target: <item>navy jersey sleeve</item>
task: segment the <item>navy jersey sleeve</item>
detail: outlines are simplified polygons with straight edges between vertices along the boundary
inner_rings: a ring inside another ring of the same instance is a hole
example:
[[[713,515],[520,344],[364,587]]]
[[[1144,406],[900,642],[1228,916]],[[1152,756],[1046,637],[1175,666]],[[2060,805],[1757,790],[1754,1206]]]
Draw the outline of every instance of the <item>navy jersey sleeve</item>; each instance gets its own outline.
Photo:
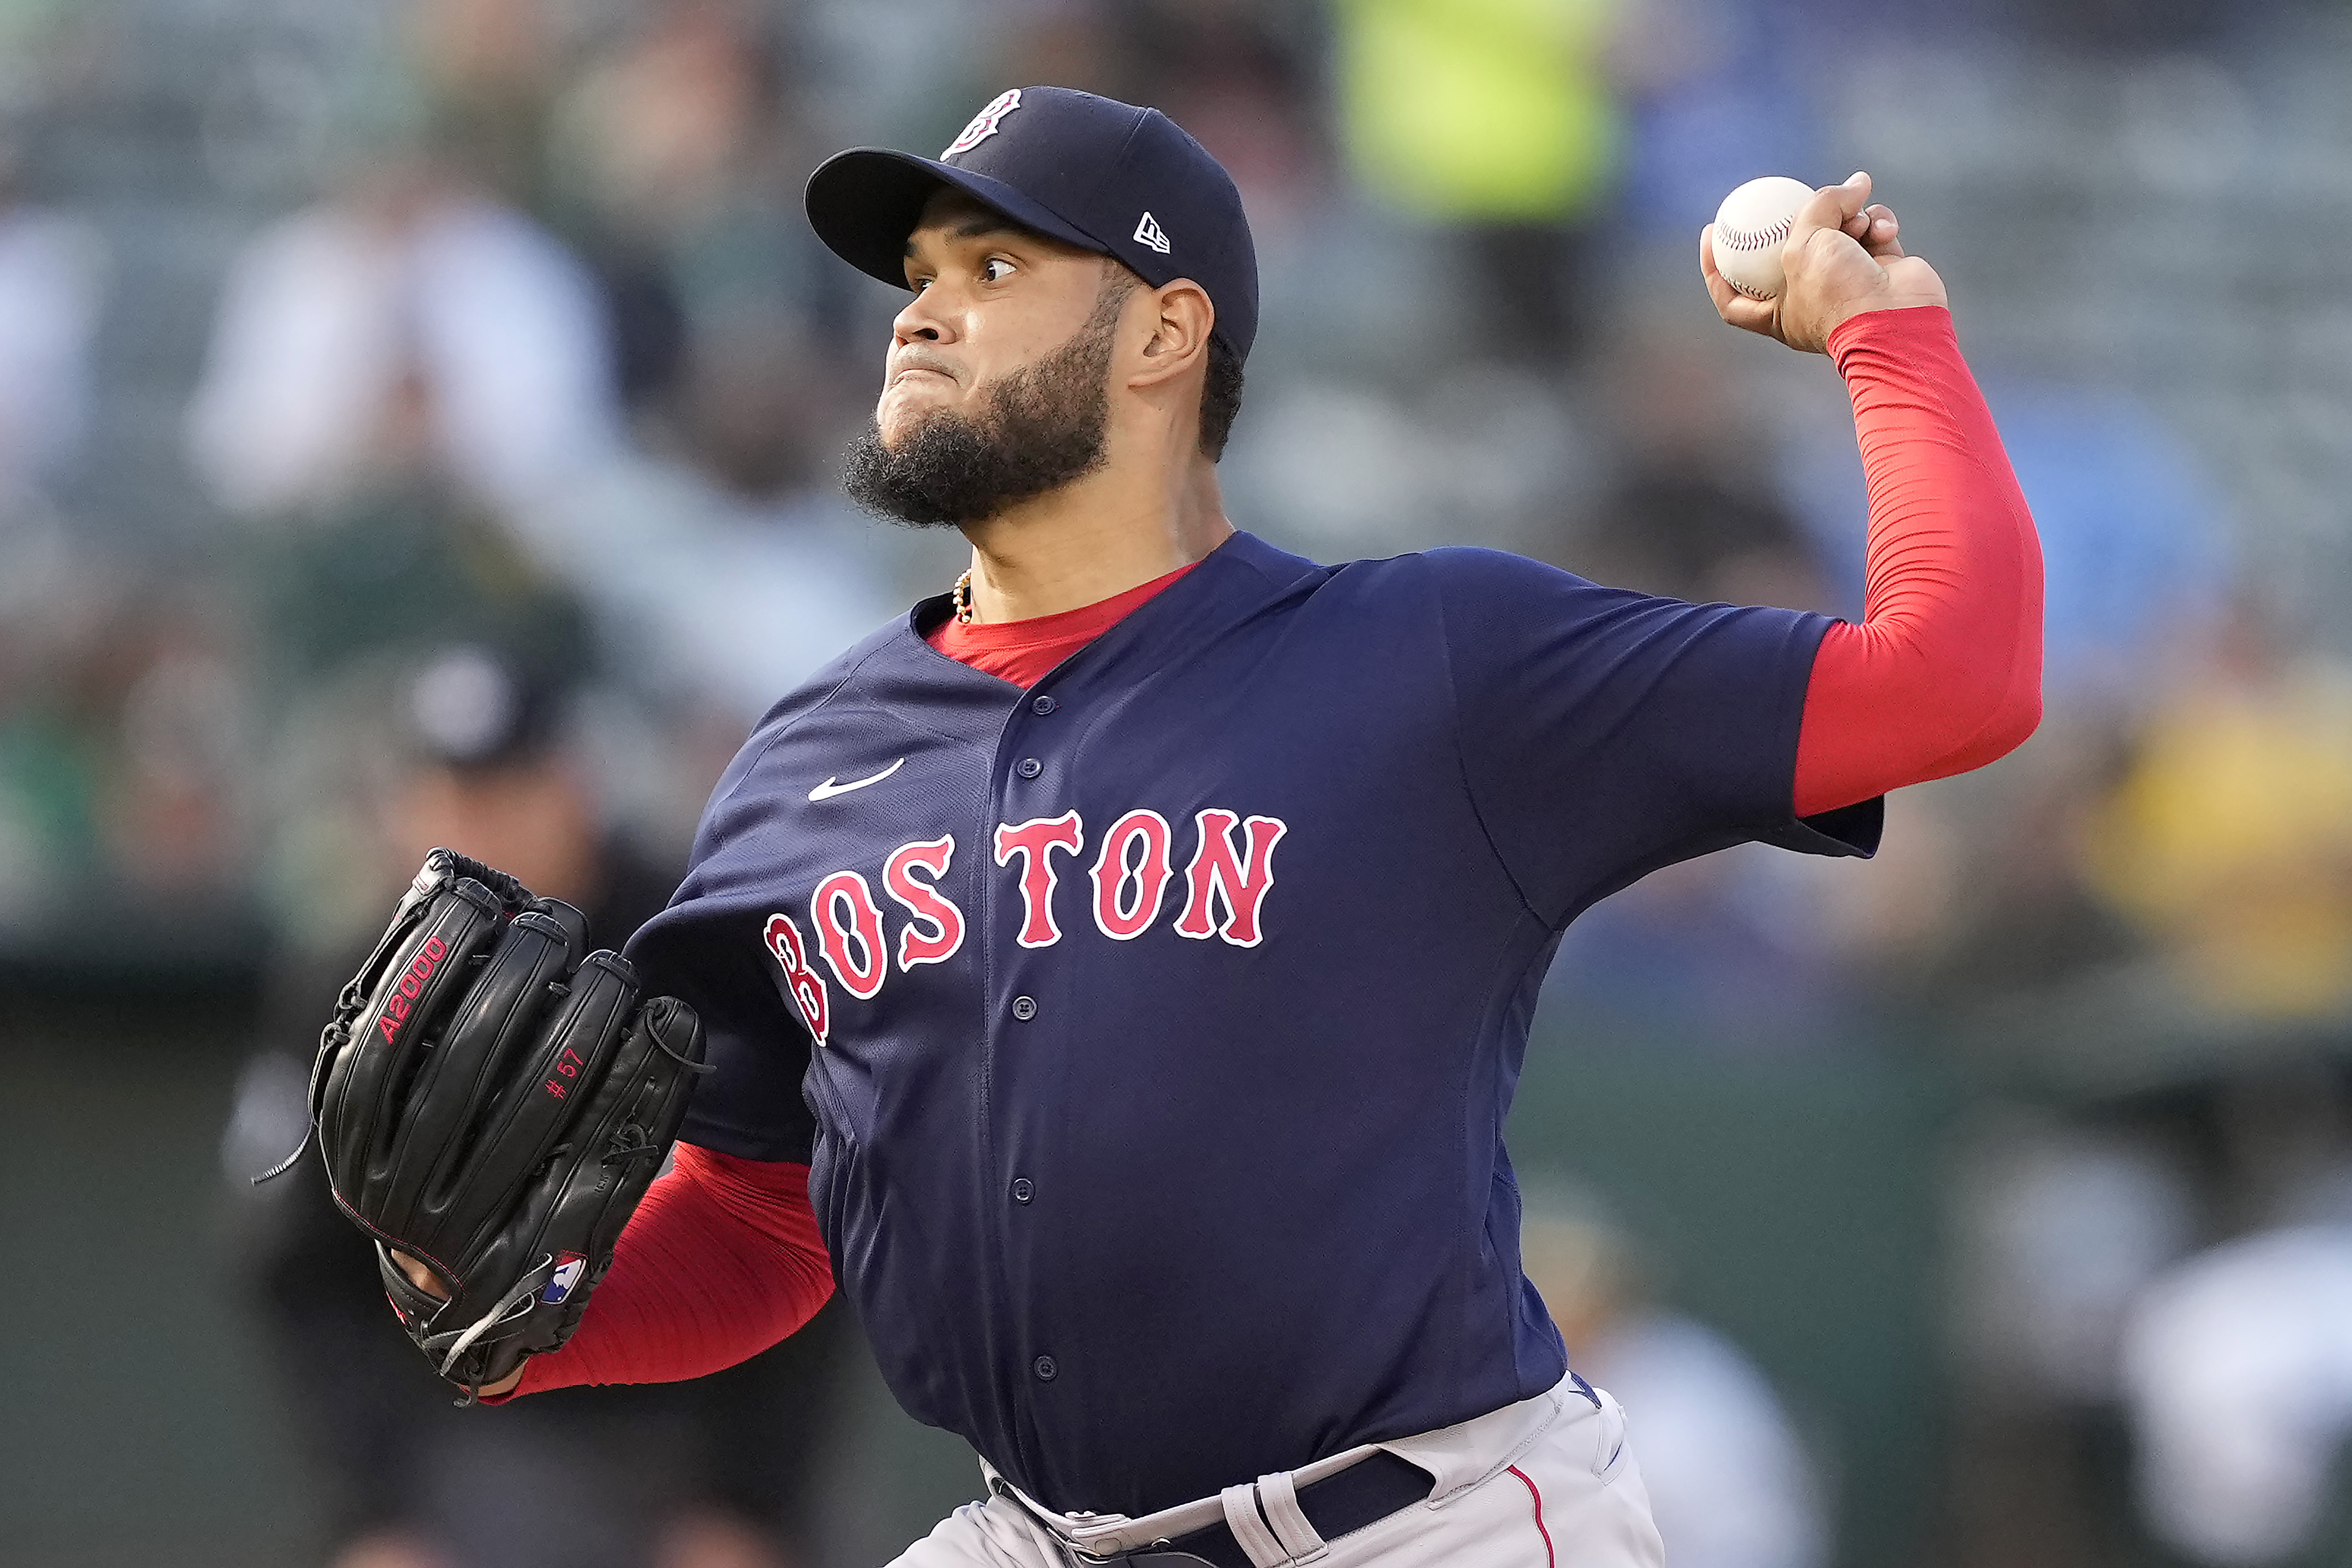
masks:
[[[811,1048],[806,1030],[778,992],[763,957],[757,915],[724,913],[698,905],[689,897],[656,916],[630,942],[626,955],[638,967],[647,993],[676,995],[695,1008],[705,1025],[708,1056],[715,1070],[697,1085],[680,1136],[684,1141],[742,1158],[809,1164],[815,1130],[802,1091]]]
[[[1875,801],[1802,821],[1792,814],[1795,758],[1808,676],[1827,618],[1770,608],[1699,605],[1601,586],[1524,558],[1483,549],[1430,551],[1455,701],[1458,741],[1467,786],[1496,852],[1538,916],[1559,925],[1594,901],[1664,864],[1753,839],[1819,854],[1868,854],[1875,848],[1880,806]]]
[[[698,1084],[680,1136],[684,1141],[743,1158],[809,1164],[815,1137],[814,1119],[803,1094],[813,1043],[794,1008],[785,999],[761,933],[775,897],[762,877],[758,805],[746,801],[744,786],[763,756],[797,719],[826,700],[888,632],[887,628],[845,653],[769,710],[721,776],[698,824],[687,873],[671,904],[639,931],[625,954],[637,967],[648,994],[675,994],[695,1008],[705,1025],[708,1058],[715,1069]]]

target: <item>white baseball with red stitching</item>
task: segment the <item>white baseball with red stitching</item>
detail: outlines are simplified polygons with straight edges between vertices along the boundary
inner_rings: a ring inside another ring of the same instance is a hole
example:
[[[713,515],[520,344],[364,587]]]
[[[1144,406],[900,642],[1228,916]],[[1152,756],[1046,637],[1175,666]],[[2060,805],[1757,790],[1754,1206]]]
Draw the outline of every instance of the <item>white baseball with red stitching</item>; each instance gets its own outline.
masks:
[[[1724,279],[1741,293],[1759,299],[1776,298],[1784,281],[1780,256],[1795,214],[1814,193],[1812,186],[1786,176],[1768,176],[1744,183],[1727,196],[1715,219],[1710,238],[1716,267]]]

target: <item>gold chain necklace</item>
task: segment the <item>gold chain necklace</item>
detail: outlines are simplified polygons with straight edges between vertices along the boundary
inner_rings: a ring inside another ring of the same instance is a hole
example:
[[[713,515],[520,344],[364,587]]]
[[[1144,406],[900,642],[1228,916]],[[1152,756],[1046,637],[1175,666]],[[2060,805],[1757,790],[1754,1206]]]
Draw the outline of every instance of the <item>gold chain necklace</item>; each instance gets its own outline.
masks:
[[[951,592],[956,620],[960,624],[973,624],[971,594],[971,573],[968,568],[958,579]]]

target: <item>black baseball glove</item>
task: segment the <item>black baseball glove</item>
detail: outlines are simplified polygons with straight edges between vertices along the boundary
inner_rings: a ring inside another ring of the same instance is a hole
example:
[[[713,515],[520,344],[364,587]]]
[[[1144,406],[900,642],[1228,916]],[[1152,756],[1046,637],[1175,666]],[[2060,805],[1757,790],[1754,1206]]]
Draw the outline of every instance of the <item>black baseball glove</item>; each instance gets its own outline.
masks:
[[[336,1203],[375,1243],[383,1282],[404,1326],[442,1375],[474,1396],[509,1375],[527,1356],[561,1347],[613,1259],[615,1241],[674,1142],[704,1055],[703,1029],[691,1009],[674,998],[640,998],[634,967],[609,951],[584,956],[586,920],[567,904],[534,896],[511,877],[444,848],[428,856],[376,950],[342,993],[322,1038],[310,1084],[313,1124]],[[392,1257],[394,1249],[423,1263],[446,1293],[446,1300],[415,1285]]]

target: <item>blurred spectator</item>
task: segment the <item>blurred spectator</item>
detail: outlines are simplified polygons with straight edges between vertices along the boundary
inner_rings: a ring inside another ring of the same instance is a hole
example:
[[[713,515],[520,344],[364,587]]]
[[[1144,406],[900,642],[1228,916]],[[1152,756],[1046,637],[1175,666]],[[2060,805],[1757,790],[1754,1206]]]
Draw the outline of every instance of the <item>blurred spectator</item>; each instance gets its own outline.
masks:
[[[793,118],[764,12],[724,0],[681,0],[650,8],[589,50],[576,79],[552,74],[570,35],[534,0],[506,0],[478,15],[433,0],[415,12],[420,69],[433,102],[470,107],[425,139],[436,152],[383,158],[346,193],[258,240],[233,274],[191,420],[192,447],[226,501],[244,510],[301,516],[306,525],[256,547],[283,643],[309,629],[320,651],[480,628],[512,652],[553,635],[541,661],[574,658],[577,642],[532,609],[554,584],[580,599],[627,677],[677,706],[713,706],[740,726],[898,607],[891,552],[881,537],[814,495],[856,411],[847,382],[809,326],[809,242],[797,217]],[[537,198],[595,249],[601,277],[531,222],[488,199],[443,146],[469,113],[535,125],[529,156],[549,162]],[[639,451],[623,426],[623,396],[635,399]]]
[[[845,421],[841,379],[803,328],[791,246],[774,241],[791,183],[776,177],[783,128],[768,42],[749,8],[684,2],[656,9],[596,57],[556,118],[569,170],[549,198],[615,258],[646,257],[650,295],[593,274],[548,233],[481,194],[479,183],[412,123],[332,200],[266,232],[233,270],[189,423],[192,453],[227,505],[278,521],[244,547],[274,697],[285,702],[351,662],[461,634],[483,638],[541,673],[580,666],[594,649],[677,716],[715,709],[737,730],[822,662],[884,621],[900,601],[878,536],[814,497]],[[519,0],[472,18],[435,4],[415,13],[427,92],[476,104],[550,90],[548,16]],[[632,304],[682,311],[677,352],[631,367]],[[277,838],[309,874],[272,873],[279,903],[310,901],[322,844],[316,822]],[[635,391],[652,456],[635,450],[623,422],[622,392]],[[494,33],[488,54],[467,54],[476,27]]]
[[[19,125],[0,118],[0,943],[22,940],[68,884],[88,881],[103,869],[100,790],[119,731],[121,685],[95,679],[122,585],[121,569],[84,546],[55,507],[58,482],[84,438],[90,395],[90,350],[102,289],[104,253],[98,236],[79,221],[23,198]],[[0,43],[27,50],[37,20],[15,28],[0,22]],[[199,835],[200,857],[218,848],[219,840]]]
[[[1980,1128],[1953,1185],[1956,1208],[1953,1311],[1962,1354],[1991,1404],[2033,1410],[2099,1405],[2117,1397],[2121,1370],[2118,1347],[2126,1313],[2137,1291],[2189,1249],[2200,1218],[2183,1164],[2155,1139],[2112,1130],[2071,1126],[2021,1115]]]
[[[19,940],[52,904],[63,902],[68,888],[89,878],[96,860],[95,773],[69,693],[80,686],[77,669],[97,654],[116,602],[115,584],[51,520],[16,518],[0,524],[0,933]]]
[[[0,530],[10,526],[6,515],[24,507],[26,496],[46,490],[62,465],[76,455],[86,427],[89,397],[89,348],[97,319],[104,266],[102,246],[95,234],[76,220],[16,200],[5,138],[0,138]]]
[[[796,203],[810,148],[779,18],[740,0],[668,0],[648,8],[593,57],[559,109],[556,152],[575,222],[602,235],[604,250],[650,257],[679,313],[678,357],[667,383],[646,389],[636,426],[647,455],[585,472],[557,499],[517,511],[512,522],[549,569],[562,572],[598,612],[636,682],[749,722],[818,665],[953,574],[948,541],[897,538],[855,517],[832,486],[834,456],[866,411],[866,377],[843,362],[836,314],[839,269],[818,257]],[[877,361],[887,329],[877,317],[873,338],[851,344],[858,367]]]
[[[525,504],[614,451],[621,431],[603,302],[591,277],[549,235],[420,160],[395,158],[354,181],[342,197],[277,224],[251,243],[231,272],[189,421],[191,455],[221,500],[237,512],[276,514],[335,507],[389,477],[435,472],[478,500],[506,508]]]
[[[0,528],[0,943],[27,946],[63,962],[106,961],[110,938],[48,917],[100,897],[162,955],[215,948],[250,935],[230,917],[244,906],[251,826],[247,761],[254,733],[239,646],[227,632],[222,605],[198,583],[151,583],[100,553],[74,547],[61,529],[22,519],[13,530]]]
[[[2088,857],[2094,885],[2156,939],[2186,993],[2220,1013],[2276,1018],[2334,1014],[2352,1002],[2352,672],[2315,656],[2292,653],[2269,619],[2249,610],[2233,618],[2207,670],[2159,700],[2139,732],[2134,761],[2100,816]]]
[[[900,541],[850,511],[835,492],[812,486],[754,500],[730,494],[692,470],[664,465],[616,465],[572,490],[562,507],[536,508],[519,516],[516,524],[541,560],[561,564],[568,580],[597,612],[614,648],[614,665],[643,688],[688,704],[712,704],[743,728],[812,672],[906,607],[895,587],[888,547]],[[909,539],[934,566],[919,592],[943,591],[960,568],[941,539]]]
[[[1370,190],[1411,215],[1457,228],[1465,248],[1475,352],[1556,373],[1581,346],[1587,301],[1596,284],[1590,226],[1614,175],[1622,131],[1605,62],[1619,5],[1608,0],[1334,0],[1338,116],[1356,173]]]
[[[2147,1106],[2079,1108],[2062,1117],[2044,1109],[1978,1113],[1976,1127],[1962,1140],[1947,1189],[1949,1241],[1940,1275],[1957,1376],[1951,1424],[1954,1562],[2062,1565],[2141,1561],[2145,1544],[2127,1525],[2128,1479],[2120,1409],[2125,1374],[2120,1345],[2135,1296],[2191,1245],[2206,1217],[2190,1143]]]
[[[668,0],[645,7],[590,57],[554,106],[550,149],[556,216],[603,273],[613,301],[625,392],[655,444],[669,444],[745,490],[761,491],[775,483],[764,445],[809,439],[832,446],[834,377],[806,374],[810,338],[830,342],[843,280],[824,261],[797,209],[799,188],[817,152],[794,89],[798,61],[773,10],[741,0]]]
[[[2236,1568],[2286,1563],[2341,1562],[2347,1537],[2340,1458],[2352,1422],[2352,1226],[2340,1223],[2274,1230],[2236,1240],[2187,1260],[2150,1287],[2134,1311],[2126,1346],[2126,1375],[2137,1454],[2138,1500],[2155,1534],[2195,1562]]]
[[[102,841],[123,891],[155,908],[182,916],[218,912],[245,894],[243,866],[249,849],[246,770],[254,735],[239,648],[199,604],[158,595],[129,606],[141,632],[113,639],[109,664],[123,684],[112,704],[117,727],[110,763],[97,799]]]
[[[841,1345],[837,1315],[744,1366],[689,1385],[568,1391],[493,1414],[449,1409],[448,1392],[387,1320],[367,1243],[336,1212],[310,1166],[253,1193],[244,1179],[299,1139],[307,1116],[307,1065],[318,1022],[373,933],[331,954],[287,954],[267,1046],[245,1071],[222,1152],[243,1220],[247,1273],[289,1404],[325,1480],[332,1561],[345,1568],[524,1568],[535,1563],[645,1568],[780,1568],[810,1561],[810,1471],[834,1401]],[[407,670],[400,681],[391,737],[406,761],[375,826],[376,860],[360,878],[381,916],[427,849],[445,843],[488,861],[588,914],[591,945],[615,948],[667,899],[674,876],[608,831],[561,691],[478,647],[455,646]]]
[[[699,229],[734,199],[766,142],[776,134],[775,63],[769,58],[755,7],[740,0],[664,0],[643,8],[615,47],[585,63],[558,111],[563,152],[577,167],[568,172],[602,210],[626,227],[663,238]]]
[[[545,209],[547,119],[574,31],[591,9],[551,0],[404,0],[404,61],[423,98],[436,161],[507,204],[537,213]]]
[[[265,669],[287,690],[298,693],[361,662],[389,652],[411,654],[458,636],[488,641],[542,676],[587,667],[597,653],[583,612],[564,585],[541,570],[496,517],[426,477],[355,494],[296,527],[262,533],[247,541],[239,559],[255,617]]]
[[[383,863],[378,827],[404,763],[383,732],[380,717],[396,700],[391,674],[457,640],[478,643],[537,683],[591,679],[601,668],[606,645],[576,593],[541,565],[499,517],[425,466],[371,475],[368,486],[238,538],[230,554],[251,640],[247,649],[261,712],[255,754],[268,759],[256,781],[264,846],[254,878],[280,941],[312,953],[339,951],[381,924],[374,895]]]
[[[1524,1267],[1563,1335],[1572,1368],[1617,1397],[1629,1412],[1629,1435],[1669,1560],[1677,1568],[1822,1568],[1832,1557],[1819,1483],[1803,1444],[1769,1383],[1746,1355],[1720,1333],[1649,1300],[1650,1281],[1637,1246],[1591,1197],[1529,1185],[1520,1240]]]

